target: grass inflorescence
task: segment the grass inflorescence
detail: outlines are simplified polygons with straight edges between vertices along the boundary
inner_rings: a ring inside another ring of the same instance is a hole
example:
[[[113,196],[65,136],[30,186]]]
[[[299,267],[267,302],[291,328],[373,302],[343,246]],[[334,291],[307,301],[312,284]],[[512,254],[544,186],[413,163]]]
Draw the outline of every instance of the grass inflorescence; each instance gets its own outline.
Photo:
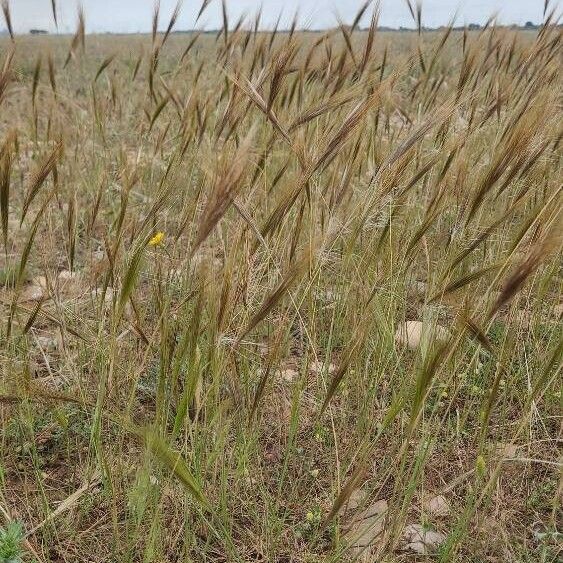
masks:
[[[86,34],[86,14],[80,9],[76,33],[70,37],[13,36],[8,2],[1,4],[11,34],[0,41],[0,220],[2,231],[0,266],[0,551],[9,561],[249,561],[280,562],[347,561],[555,561],[560,552],[562,475],[561,439],[562,289],[561,29],[546,2],[545,24],[533,32],[487,24],[482,30],[423,30],[420,3],[408,2],[416,32],[384,32],[378,28],[379,4],[364,3],[350,26],[340,20],[327,32],[300,31],[297,15],[287,30],[261,31],[260,15],[231,22],[227,2],[222,2],[222,30],[174,34],[180,3],[168,19],[156,3],[150,35],[106,37]],[[211,2],[202,2],[198,21]]]

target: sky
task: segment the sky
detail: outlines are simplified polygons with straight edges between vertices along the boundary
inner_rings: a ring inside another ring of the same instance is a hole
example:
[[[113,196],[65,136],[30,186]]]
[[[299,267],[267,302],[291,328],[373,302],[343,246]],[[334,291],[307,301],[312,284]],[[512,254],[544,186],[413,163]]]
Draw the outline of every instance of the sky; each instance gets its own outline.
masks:
[[[422,5],[423,25],[434,27],[447,24],[453,14],[457,12],[456,24],[483,23],[494,13],[498,14],[498,20],[504,24],[523,24],[528,21],[538,23],[542,21],[544,0],[423,0]],[[350,21],[365,0],[226,0],[230,21],[235,22],[242,13],[255,14],[262,4],[264,27],[272,26],[282,11],[281,25],[289,23],[298,7],[300,27],[319,29],[334,26],[336,12],[346,21]],[[107,32],[124,32],[129,33],[150,31],[154,0],[81,0],[86,18],[86,29],[88,33]],[[32,28],[45,29],[53,33],[57,32],[52,15],[51,0],[10,0],[13,27],[16,33],[26,33]],[[405,0],[382,0],[382,15],[379,25],[394,27],[412,27],[413,23]],[[76,27],[78,0],[55,0],[58,7],[59,32],[66,33],[73,32]],[[175,29],[192,29],[196,27],[195,18],[202,0],[184,0],[180,16]],[[221,0],[212,0],[197,25],[212,29],[221,27]],[[161,0],[161,15],[160,26],[165,28],[178,0]],[[560,8],[561,1],[551,0],[550,5]],[[370,18],[368,14],[365,18],[365,26]]]

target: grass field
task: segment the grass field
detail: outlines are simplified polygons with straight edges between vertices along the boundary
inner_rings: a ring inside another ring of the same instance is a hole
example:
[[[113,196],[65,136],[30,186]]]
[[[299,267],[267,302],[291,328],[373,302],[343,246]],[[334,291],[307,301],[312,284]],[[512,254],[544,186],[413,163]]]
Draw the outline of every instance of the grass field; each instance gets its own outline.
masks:
[[[1,38],[0,85],[0,429],[0,562],[314,562],[363,561],[556,562],[562,553],[562,241],[562,31],[547,14],[545,26],[532,33],[489,25],[481,31],[380,32],[375,15],[368,30],[343,25],[327,32],[256,32],[253,23],[232,22],[219,33],[86,36],[80,24],[76,36]]]

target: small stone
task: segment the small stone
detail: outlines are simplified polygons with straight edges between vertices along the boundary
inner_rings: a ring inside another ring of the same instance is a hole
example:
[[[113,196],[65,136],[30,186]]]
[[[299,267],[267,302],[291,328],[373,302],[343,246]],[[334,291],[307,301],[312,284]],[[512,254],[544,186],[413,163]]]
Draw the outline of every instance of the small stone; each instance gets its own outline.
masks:
[[[344,534],[344,539],[349,542],[349,548],[352,553],[358,554],[362,552],[366,547],[371,546],[378,540],[384,529],[385,521],[388,509],[388,504],[386,500],[378,500],[371,505],[359,514],[355,516],[351,522],[347,527]]]
[[[47,289],[47,280],[46,276],[40,275],[41,276],[36,276],[32,278],[31,283],[31,285],[40,287],[44,289]]]
[[[51,291],[58,292],[65,297],[79,296],[82,292],[81,276],[80,273],[63,270],[57,274],[56,280],[51,278]],[[22,300],[29,300],[38,299],[42,296],[47,294],[49,290],[49,285],[46,276],[40,275],[34,277],[22,294]]]
[[[58,275],[58,279],[61,281],[77,280],[81,277],[80,276],[77,272],[73,272],[66,270],[61,270]]]
[[[20,302],[34,301],[38,301],[43,297],[45,293],[45,289],[38,285],[30,284],[25,287],[21,293],[19,298]]]
[[[419,348],[422,341],[424,324],[420,321],[407,321],[397,329],[395,336],[395,342],[400,346],[406,346],[411,350],[415,350]],[[449,331],[445,328],[438,325],[434,329],[434,339],[440,343],[446,342],[450,336]]]
[[[442,517],[447,516],[450,512],[450,507],[448,502],[446,498],[442,495],[437,495],[430,498],[427,502],[425,507],[428,513],[436,517]]]
[[[352,511],[357,509],[363,502],[365,500],[366,494],[362,489],[355,489],[351,494],[348,500],[347,504],[347,508]]]
[[[518,449],[517,445],[510,443],[499,443],[496,447],[497,456],[503,459],[510,459],[516,457]]]
[[[444,534],[431,530],[426,530],[421,524],[410,524],[405,527],[403,534],[404,549],[407,551],[411,551],[423,555],[435,552],[438,547],[445,541],[446,537]]]

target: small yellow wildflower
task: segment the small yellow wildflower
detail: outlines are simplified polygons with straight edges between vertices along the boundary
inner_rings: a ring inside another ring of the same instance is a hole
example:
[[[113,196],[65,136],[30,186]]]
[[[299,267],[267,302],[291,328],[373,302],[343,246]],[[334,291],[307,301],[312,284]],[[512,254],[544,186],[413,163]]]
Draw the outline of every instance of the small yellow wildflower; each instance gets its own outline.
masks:
[[[162,244],[165,237],[164,233],[159,231],[150,239],[148,243],[151,246],[155,246],[153,247],[159,246]]]

